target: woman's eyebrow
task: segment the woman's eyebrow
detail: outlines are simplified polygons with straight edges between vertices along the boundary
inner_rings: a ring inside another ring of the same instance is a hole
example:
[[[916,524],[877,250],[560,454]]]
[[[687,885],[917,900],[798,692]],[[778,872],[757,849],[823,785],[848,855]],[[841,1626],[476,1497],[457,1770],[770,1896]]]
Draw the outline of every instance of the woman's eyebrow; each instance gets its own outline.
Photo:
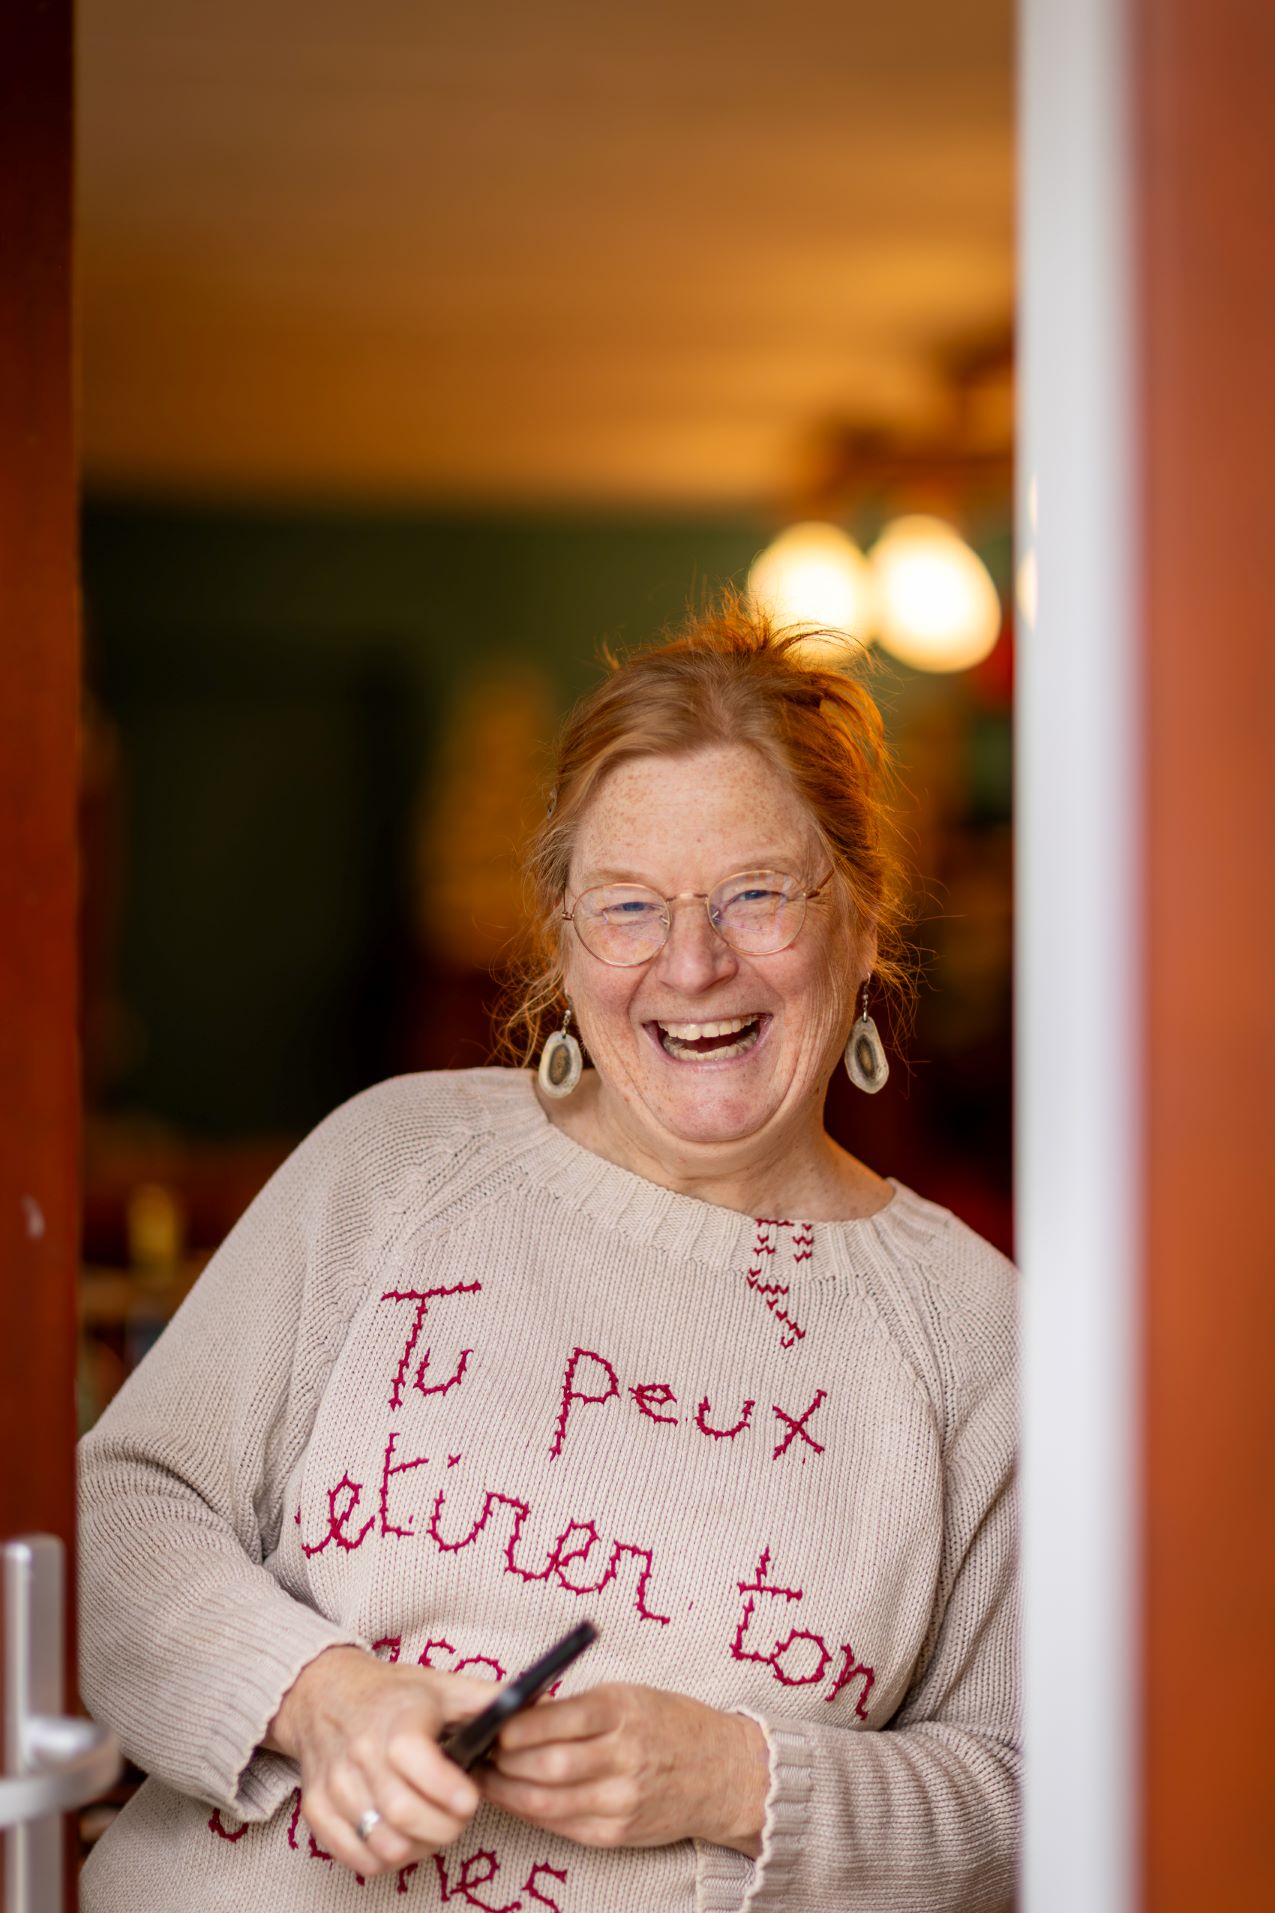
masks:
[[[713,881],[720,882],[732,876],[765,870],[796,874],[807,858],[791,848],[783,852],[766,851],[732,863]],[[635,883],[662,893],[662,886],[652,877],[641,873],[630,867],[597,866],[585,868],[581,875],[581,889],[607,882]]]

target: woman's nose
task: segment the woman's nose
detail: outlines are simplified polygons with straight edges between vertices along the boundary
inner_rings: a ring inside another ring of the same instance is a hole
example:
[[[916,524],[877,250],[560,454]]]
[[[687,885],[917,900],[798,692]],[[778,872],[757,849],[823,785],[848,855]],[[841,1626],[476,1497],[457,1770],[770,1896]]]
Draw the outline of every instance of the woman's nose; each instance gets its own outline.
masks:
[[[671,905],[671,919],[668,937],[657,959],[664,979],[685,994],[701,992],[733,974],[739,965],[736,954],[713,928],[701,901],[688,899]]]

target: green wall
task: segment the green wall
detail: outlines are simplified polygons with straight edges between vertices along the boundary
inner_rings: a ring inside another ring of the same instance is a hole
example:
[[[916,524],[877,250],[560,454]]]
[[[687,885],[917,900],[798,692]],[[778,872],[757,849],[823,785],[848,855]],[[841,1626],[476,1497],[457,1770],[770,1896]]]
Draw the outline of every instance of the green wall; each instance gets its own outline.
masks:
[[[763,527],[723,521],[254,510],[89,497],[83,512],[83,565],[89,684],[119,740],[121,860],[116,977],[126,1038],[99,1089],[105,1106],[147,1111],[198,1134],[300,1129],[396,1061],[394,1023],[410,964],[405,875],[407,822],[458,692],[515,659],[535,662],[562,708],[596,677],[599,643],[652,637],[699,595],[743,574],[766,534]]]

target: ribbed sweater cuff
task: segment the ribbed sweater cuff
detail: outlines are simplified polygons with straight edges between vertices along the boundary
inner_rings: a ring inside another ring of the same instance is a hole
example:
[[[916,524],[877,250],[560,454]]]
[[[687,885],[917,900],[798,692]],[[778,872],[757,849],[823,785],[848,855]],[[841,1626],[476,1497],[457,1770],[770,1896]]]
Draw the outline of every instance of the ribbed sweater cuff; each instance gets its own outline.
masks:
[[[247,1640],[242,1610],[220,1617],[204,1615],[209,1631],[205,1637],[215,1652],[218,1639],[224,1640],[226,1669],[234,1671],[219,1693],[215,1728],[204,1750],[209,1791],[242,1822],[268,1819],[298,1783],[298,1767],[282,1755],[259,1750],[259,1745],[284,1696],[303,1668],[329,1647],[339,1645],[369,1646],[367,1642],[299,1603],[291,1601],[282,1616],[279,1604],[270,1604],[267,1627],[251,1627]]]
[[[806,1838],[813,1783],[808,1746],[800,1733],[779,1726],[747,1707],[732,1710],[756,1722],[765,1734],[770,1766],[770,1781],[766,1799],[761,1854],[755,1862],[730,1849],[705,1845],[699,1848],[699,1909],[701,1913],[764,1913],[787,1907],[789,1886]]]

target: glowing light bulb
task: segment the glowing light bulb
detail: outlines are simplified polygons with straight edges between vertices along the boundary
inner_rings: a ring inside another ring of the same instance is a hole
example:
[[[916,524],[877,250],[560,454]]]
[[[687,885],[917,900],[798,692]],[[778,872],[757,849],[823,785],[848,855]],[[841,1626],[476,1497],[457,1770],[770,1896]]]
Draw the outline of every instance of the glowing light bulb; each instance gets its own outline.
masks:
[[[871,569],[859,548],[847,534],[832,524],[808,520],[786,529],[758,556],[749,573],[748,590],[755,604],[770,615],[779,626],[813,626],[867,644],[873,627]],[[832,652],[844,655],[844,644],[811,639],[801,648],[824,662]]]
[[[894,520],[873,548],[870,560],[876,591],[876,636],[883,647],[916,669],[938,672],[963,671],[982,661],[994,649],[1001,627],[1001,609],[996,587],[980,558],[951,527],[936,518],[914,515]]]

